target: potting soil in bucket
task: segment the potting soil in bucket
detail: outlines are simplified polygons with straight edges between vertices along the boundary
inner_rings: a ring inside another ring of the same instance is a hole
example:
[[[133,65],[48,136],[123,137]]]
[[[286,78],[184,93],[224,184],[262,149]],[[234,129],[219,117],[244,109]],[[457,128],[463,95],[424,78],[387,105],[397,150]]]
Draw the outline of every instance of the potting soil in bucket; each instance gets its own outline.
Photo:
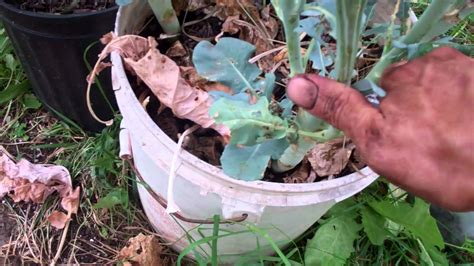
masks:
[[[138,185],[141,201],[148,217],[155,228],[177,251],[181,251],[189,245],[189,238],[193,242],[202,239],[201,233],[205,236],[212,236],[212,217],[218,214],[222,220],[245,221],[236,223],[220,224],[217,251],[221,262],[236,262],[244,257],[249,259],[250,253],[270,254],[274,252],[268,241],[254,233],[245,225],[252,225],[265,231],[280,248],[285,246],[315,223],[331,206],[357,193],[374,181],[379,176],[367,167],[356,173],[335,179],[313,183],[297,184],[269,183],[261,181],[247,182],[233,179],[225,175],[222,170],[199,159],[185,150],[179,152],[179,156],[173,190],[175,202],[180,209],[179,215],[174,217],[167,214],[163,205],[159,203],[158,197],[167,199],[168,181],[172,159],[177,149],[177,144],[164,133],[149,116],[138,100],[132,89],[119,54],[112,52],[112,79],[116,97],[123,119],[121,138],[121,155],[132,157],[138,174],[149,186]],[[116,32],[118,36],[131,33],[136,33],[150,13],[146,1],[135,1],[131,4],[119,9],[116,25]],[[195,250],[203,255],[210,254],[209,245],[203,245]],[[204,220],[211,221],[211,224],[198,224]]]
[[[86,104],[86,78],[90,71],[83,60],[85,56],[89,64],[93,64],[103,46],[98,41],[103,34],[112,31],[116,13],[118,8],[114,7],[103,10],[64,15],[33,12],[22,10],[10,0],[0,0],[0,17],[34,91],[37,96],[49,109],[53,109],[56,114],[60,113],[59,117],[65,116],[77,123],[86,130],[97,131],[103,127],[100,123],[96,122],[90,114]],[[99,90],[95,88],[92,92],[91,98],[94,109],[102,119],[111,119],[113,111]],[[109,92],[108,100],[112,103],[114,99],[110,89],[111,85],[109,76],[105,73],[100,78],[104,91]],[[91,46],[87,54],[85,49]]]

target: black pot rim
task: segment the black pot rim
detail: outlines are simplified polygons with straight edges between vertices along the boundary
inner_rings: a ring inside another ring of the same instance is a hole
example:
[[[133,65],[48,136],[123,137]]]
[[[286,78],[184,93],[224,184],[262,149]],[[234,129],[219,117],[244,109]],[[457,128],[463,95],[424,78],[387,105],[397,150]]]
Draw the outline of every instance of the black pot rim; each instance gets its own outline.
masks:
[[[100,15],[104,13],[110,12],[113,10],[118,10],[119,6],[117,5],[103,10],[87,12],[82,13],[70,14],[66,14],[62,15],[45,13],[40,13],[24,10],[22,10],[16,7],[12,4],[7,3],[5,0],[0,0],[0,5],[12,12],[18,13],[23,15],[47,19],[61,19],[74,18],[87,16],[91,16]]]

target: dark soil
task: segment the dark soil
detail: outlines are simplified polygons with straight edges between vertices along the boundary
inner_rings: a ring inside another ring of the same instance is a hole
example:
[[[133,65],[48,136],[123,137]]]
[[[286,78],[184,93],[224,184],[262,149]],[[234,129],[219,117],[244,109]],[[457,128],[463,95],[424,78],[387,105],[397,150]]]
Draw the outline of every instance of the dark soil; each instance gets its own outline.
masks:
[[[65,14],[82,13],[102,10],[116,6],[114,0],[10,0],[6,2],[8,2],[14,5],[23,10],[42,13]]]
[[[10,211],[2,204],[0,204],[0,246],[1,246],[9,242],[12,226],[12,222],[9,216],[10,216]]]

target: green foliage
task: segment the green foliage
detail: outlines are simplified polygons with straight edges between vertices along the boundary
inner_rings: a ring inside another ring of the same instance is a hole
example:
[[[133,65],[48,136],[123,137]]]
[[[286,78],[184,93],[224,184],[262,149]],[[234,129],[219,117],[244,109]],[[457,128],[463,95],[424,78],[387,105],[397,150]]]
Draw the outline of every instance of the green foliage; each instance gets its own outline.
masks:
[[[304,262],[308,265],[335,265],[358,264],[352,260],[360,259],[365,260],[362,254],[371,249],[375,251],[377,263],[388,264],[394,263],[392,252],[397,252],[398,262],[402,264],[420,262],[424,265],[447,265],[446,254],[440,250],[445,247],[434,219],[429,212],[429,205],[417,198],[413,205],[405,201],[394,202],[388,194],[382,195],[373,188],[383,183],[379,182],[357,199],[350,198],[334,206],[325,216],[312,239],[307,242]],[[380,253],[388,253],[387,261],[381,262]],[[358,235],[362,228],[366,236]],[[397,226],[397,231],[391,231]],[[357,251],[357,257],[352,256]]]
[[[389,238],[391,234],[386,228],[386,219],[382,216],[371,209],[367,207],[363,207],[360,211],[362,223],[364,228],[364,231],[367,235],[371,243],[378,246],[383,245],[384,241]]]
[[[359,45],[358,45],[360,38],[363,22],[364,12],[367,0],[352,0],[354,1],[337,0],[336,3],[337,38],[337,51],[336,64],[335,68],[337,80],[343,83],[350,84],[352,76]]]
[[[381,215],[403,226],[417,237],[419,237],[424,243],[442,248],[444,248],[444,242],[437,226],[436,221],[429,213],[429,205],[422,200],[417,198],[413,206],[406,202],[398,202],[394,203],[389,201],[370,201],[368,204],[372,209]]]
[[[340,135],[337,130],[317,118],[310,115],[303,109],[291,110],[292,105],[287,102],[277,103],[272,95],[276,76],[272,73],[263,73],[257,66],[248,62],[255,51],[255,46],[240,40],[231,38],[222,38],[215,46],[207,41],[200,42],[196,47],[193,54],[193,62],[199,74],[211,81],[219,82],[230,87],[238,96],[218,96],[209,112],[219,124],[223,124],[231,129],[231,147],[227,147],[222,159],[224,171],[233,177],[246,180],[261,178],[270,155],[264,147],[271,144],[259,145],[272,140],[287,138],[289,145],[279,158],[273,156],[272,169],[277,172],[283,172],[293,169],[304,157],[317,141],[325,141]],[[310,60],[314,69],[319,70],[321,75],[335,77],[339,81],[350,85],[355,72],[354,68],[361,38],[369,19],[374,12],[376,1],[372,0],[337,1],[321,0],[306,4],[304,0],[294,1],[271,0],[276,13],[283,24],[291,72],[290,76],[303,73]],[[433,38],[449,29],[453,24],[445,15],[456,14],[465,19],[472,10],[468,10],[462,0],[449,1],[434,0],[410,31],[405,25],[395,25],[395,18],[387,25],[377,25],[364,35],[366,39],[374,35],[373,39],[363,43],[368,46],[377,42],[377,38],[387,39],[382,58],[373,68],[366,78],[353,85],[365,94],[374,93],[381,97],[385,97],[385,91],[376,84],[381,73],[390,63],[406,58],[410,59],[419,56],[440,45],[454,45],[441,39],[433,42]],[[408,14],[408,3],[401,0],[399,12],[393,14],[392,18],[398,17],[402,22],[406,22]],[[322,36],[328,34],[336,39],[337,49],[334,61],[331,52],[323,52],[331,49]],[[302,59],[300,37],[302,31],[312,38],[306,53]],[[381,236],[375,233],[371,238],[376,244],[381,242]],[[375,217],[370,211],[364,211],[365,217]],[[472,47],[462,47],[465,52],[472,53]],[[283,112],[276,111],[275,106],[285,107]],[[246,156],[257,159],[251,164]],[[242,94],[246,94],[247,100],[242,100]],[[327,69],[335,64],[333,71]],[[244,156],[237,156],[240,151]],[[307,17],[300,20],[300,16]],[[232,161],[231,156],[237,159]]]
[[[23,81],[17,84],[13,84],[6,87],[4,90],[0,91],[0,104],[3,104],[23,95],[24,94],[29,91],[30,85],[28,81],[29,80],[23,80]]]
[[[237,179],[249,181],[258,180],[263,178],[266,169],[271,158],[278,159],[284,151],[289,145],[288,141],[284,138],[282,139],[272,140],[251,146],[227,145],[221,157],[221,162],[224,172],[228,175]]]
[[[262,72],[257,65],[248,63],[248,61],[255,51],[256,47],[242,40],[234,38],[221,38],[217,44],[213,45],[207,41],[200,42],[195,48],[193,52],[193,62],[199,75],[211,81],[219,82],[231,88],[236,93],[249,89],[255,92],[257,79]]]
[[[97,203],[93,205],[93,208],[98,209],[110,209],[117,205],[121,205],[125,208],[128,208],[129,201],[128,196],[128,191],[122,188],[116,187],[118,188],[115,188],[106,195],[103,197],[99,199]]]
[[[272,114],[269,109],[269,103],[266,97],[260,97],[254,105],[247,101],[235,100],[231,98],[222,98],[214,102],[209,112],[218,124],[223,124],[231,130],[232,134],[230,144],[238,144],[250,146],[272,139],[280,139],[285,137],[288,127],[288,122],[279,117]]]
[[[348,212],[340,213],[326,220],[320,227],[313,238],[307,242],[305,257],[305,263],[308,265],[345,265],[346,261],[351,255],[354,250],[354,242],[359,236],[359,232],[363,226],[356,222],[357,212],[355,211],[350,211]]]
[[[171,35],[176,34],[180,32],[181,28],[179,21],[173,8],[172,1],[170,0],[148,0],[148,4],[149,4],[155,16],[164,32]],[[128,0],[124,0],[125,4],[129,2]]]
[[[306,0],[296,0],[292,1],[284,0],[270,0],[279,18],[282,22],[284,27],[285,34],[285,38],[287,45],[288,53],[288,57],[291,71],[290,76],[304,73],[303,63],[300,50],[301,48],[300,43],[299,36],[296,30],[299,25],[300,14],[303,10]]]
[[[26,109],[33,109],[35,110],[41,107],[43,105],[39,101],[36,96],[30,93],[28,94],[26,94],[22,97],[21,102],[26,111]]]

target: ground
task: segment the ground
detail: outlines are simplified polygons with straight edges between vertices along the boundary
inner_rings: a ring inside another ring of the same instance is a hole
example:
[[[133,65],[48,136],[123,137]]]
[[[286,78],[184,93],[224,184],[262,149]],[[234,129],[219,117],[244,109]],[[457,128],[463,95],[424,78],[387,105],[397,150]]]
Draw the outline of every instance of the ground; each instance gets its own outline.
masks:
[[[36,163],[52,163],[62,165],[69,169],[75,186],[81,187],[81,200],[79,213],[74,216],[66,236],[64,248],[59,251],[59,263],[116,263],[122,261],[118,256],[120,250],[126,245],[130,238],[141,234],[158,236],[150,226],[141,208],[137,194],[134,176],[128,164],[118,159],[118,125],[121,117],[116,117],[114,125],[97,133],[85,133],[73,124],[59,120],[48,112],[37,100],[28,88],[12,96],[4,92],[13,85],[23,84],[26,79],[7,39],[5,33],[1,31],[0,40],[0,112],[0,148],[3,148],[16,159],[24,158]],[[52,228],[45,218],[49,213],[58,208],[59,200],[57,195],[53,195],[42,204],[14,203],[10,198],[4,198],[0,207],[0,262],[45,264],[51,262],[57,254],[63,231]],[[382,264],[408,263],[421,264],[425,262],[426,249],[415,231],[398,227],[404,221],[397,221],[397,217],[387,215],[398,233],[394,236],[384,241],[382,245],[373,245],[369,231],[361,231],[356,239],[350,259],[353,263],[364,264],[375,262]],[[358,222],[363,223],[364,215],[374,195],[390,195],[390,201],[395,202],[394,197],[403,197],[405,194],[394,196],[386,191],[390,186],[381,181],[370,188],[366,193],[357,196],[353,206],[357,206],[357,213],[346,213],[341,216],[327,216],[327,220],[338,222],[337,217],[347,218],[350,214]],[[446,255],[449,260],[456,263],[473,262],[474,247],[471,240],[460,243],[446,243]],[[294,255],[304,253],[308,240],[327,223],[316,224],[283,253],[293,261],[304,262],[304,257]],[[472,34],[466,33],[469,23],[462,23],[449,34],[464,41],[472,42]],[[164,244],[160,253],[164,265],[174,265],[178,255]],[[424,1],[417,7],[422,9]]]

